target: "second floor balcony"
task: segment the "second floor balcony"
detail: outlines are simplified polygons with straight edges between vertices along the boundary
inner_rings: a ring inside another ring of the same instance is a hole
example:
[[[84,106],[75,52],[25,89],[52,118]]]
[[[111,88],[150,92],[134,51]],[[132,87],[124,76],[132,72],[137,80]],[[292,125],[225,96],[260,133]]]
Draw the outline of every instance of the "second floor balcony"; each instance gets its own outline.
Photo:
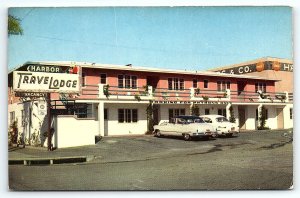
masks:
[[[265,92],[245,91],[232,91],[228,89],[224,90],[202,89],[194,88],[178,90],[170,90],[166,88],[155,88],[155,89],[150,86],[136,87],[134,89],[130,88],[126,88],[114,86],[100,84],[98,85],[88,85],[82,88],[82,92],[79,98],[95,98],[111,100],[128,100],[147,101],[151,100],[161,102],[223,102],[246,103],[285,103],[293,101],[293,93],[283,92]]]

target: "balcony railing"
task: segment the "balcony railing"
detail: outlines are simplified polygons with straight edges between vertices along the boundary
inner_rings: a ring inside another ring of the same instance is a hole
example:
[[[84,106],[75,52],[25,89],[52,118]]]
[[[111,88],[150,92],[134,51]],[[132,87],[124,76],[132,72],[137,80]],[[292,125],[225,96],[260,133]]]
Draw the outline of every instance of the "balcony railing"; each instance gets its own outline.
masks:
[[[179,90],[170,90],[166,88],[158,88],[154,89],[150,86],[130,88],[114,86],[108,86],[101,84],[97,85],[87,85],[82,88],[81,95],[77,98],[94,98],[109,99],[128,100],[149,101],[147,100],[162,101],[183,101],[204,102],[213,101],[236,102],[249,103],[253,102],[268,103],[274,103],[293,102],[293,93],[281,92],[275,92],[259,93],[247,91],[238,91],[222,90],[202,89],[194,88]]]

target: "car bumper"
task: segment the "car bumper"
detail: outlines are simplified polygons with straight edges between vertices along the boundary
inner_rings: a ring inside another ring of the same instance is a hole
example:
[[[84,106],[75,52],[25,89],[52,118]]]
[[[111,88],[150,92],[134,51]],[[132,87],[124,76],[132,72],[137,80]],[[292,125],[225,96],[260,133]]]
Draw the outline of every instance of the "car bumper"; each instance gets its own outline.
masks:
[[[190,133],[190,136],[193,137],[215,137],[215,133],[213,132],[199,132],[197,133]]]

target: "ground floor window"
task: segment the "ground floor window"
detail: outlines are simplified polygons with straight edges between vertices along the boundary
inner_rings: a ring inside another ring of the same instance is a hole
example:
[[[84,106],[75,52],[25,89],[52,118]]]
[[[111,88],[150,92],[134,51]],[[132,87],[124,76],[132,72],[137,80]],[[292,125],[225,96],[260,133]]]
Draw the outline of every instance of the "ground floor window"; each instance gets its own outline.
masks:
[[[220,115],[226,117],[226,109],[218,109],[218,115]]]
[[[127,123],[136,122],[138,121],[138,110],[136,109],[118,109],[118,122],[121,123],[125,123],[123,122]]]
[[[290,119],[293,119],[293,108],[290,108]]]
[[[185,109],[184,108],[182,109],[169,109],[169,121],[171,121],[171,118],[175,117],[179,115],[185,115]]]
[[[78,118],[91,118],[92,116],[92,106],[91,104],[77,103],[75,106],[75,112],[74,110],[75,116],[76,114]]]
[[[210,114],[210,110],[209,109],[205,109],[205,115],[209,115]]]

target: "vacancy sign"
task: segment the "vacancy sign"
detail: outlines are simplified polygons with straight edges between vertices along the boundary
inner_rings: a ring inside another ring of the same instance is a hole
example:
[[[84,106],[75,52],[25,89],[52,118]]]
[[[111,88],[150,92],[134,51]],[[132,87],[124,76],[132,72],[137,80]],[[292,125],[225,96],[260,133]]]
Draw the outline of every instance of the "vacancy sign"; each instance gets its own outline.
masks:
[[[44,92],[73,93],[79,93],[80,89],[80,83],[79,76],[78,74],[58,73],[35,72],[21,71],[14,71],[13,74],[13,87],[14,91],[19,92]]]

